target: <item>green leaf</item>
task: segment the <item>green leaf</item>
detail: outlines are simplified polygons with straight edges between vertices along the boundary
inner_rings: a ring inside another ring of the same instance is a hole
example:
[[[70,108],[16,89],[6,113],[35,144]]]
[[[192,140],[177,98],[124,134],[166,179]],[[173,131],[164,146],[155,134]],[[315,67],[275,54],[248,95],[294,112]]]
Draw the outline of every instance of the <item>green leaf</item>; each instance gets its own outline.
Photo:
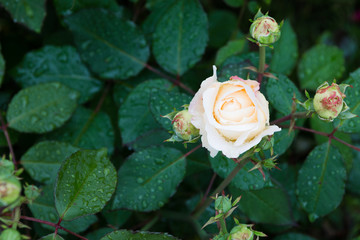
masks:
[[[351,170],[349,174],[348,180],[346,184],[347,191],[348,190],[356,194],[360,195],[360,160],[359,162],[360,157],[360,153],[357,151],[353,150],[355,155],[355,161],[353,161],[352,169]]]
[[[121,133],[122,139],[124,144],[128,144],[136,140],[140,136],[151,130],[159,127],[159,125],[153,117],[149,108],[150,95],[155,93],[156,89],[171,90],[172,87],[170,83],[162,79],[157,80],[150,80],[140,84],[135,88],[130,93],[125,101],[121,106],[119,110],[119,122],[118,122]]]
[[[166,233],[154,233],[142,231],[138,232],[134,232],[126,230],[117,230],[101,238],[101,240],[129,240],[127,239],[136,240],[174,240],[178,238],[176,238]]]
[[[0,4],[4,6],[7,11],[9,11],[12,16],[14,22],[23,24],[32,30],[39,33],[41,30],[43,20],[46,14],[45,9],[45,0],[23,0],[19,1],[9,0],[0,0]]]
[[[293,130],[289,135],[289,130],[287,129],[282,129],[281,131],[277,132],[275,132],[273,136],[274,138],[274,144],[273,148],[274,154],[275,155],[279,156],[285,153],[286,151],[291,145],[295,137],[295,133]],[[270,150],[265,152],[267,155],[267,157],[270,157]]]
[[[190,103],[192,97],[186,94],[182,93],[172,92],[168,92],[164,90],[158,90],[152,93],[151,92],[150,104],[150,108],[153,115],[156,120],[167,130],[172,130],[172,125],[170,120],[166,118],[162,117],[170,113],[175,110],[183,110],[182,106]]]
[[[296,34],[292,28],[289,20],[285,20],[283,25],[281,29],[281,36],[279,40],[274,45],[274,50],[272,60],[270,66],[271,72],[279,73],[289,75],[292,71],[295,66],[298,56],[298,46]]]
[[[152,7],[150,15],[146,18],[142,26],[143,31],[146,35],[149,42],[152,42],[152,36],[155,30],[158,23],[162,18],[163,16],[168,10],[176,1],[177,0],[169,0],[165,1],[161,0],[159,2],[155,3]],[[150,1],[146,1],[146,6],[154,4],[148,2]]]
[[[291,206],[293,219],[297,221],[302,217],[304,217],[304,213],[301,207],[299,202],[297,200],[296,192],[297,174],[300,167],[299,165],[290,165],[286,163],[281,163],[277,166],[282,170],[273,170],[271,173],[272,181],[278,186],[285,191],[288,196],[289,202]]]
[[[284,75],[280,74],[276,75],[278,79],[269,78],[266,87],[266,92],[268,97],[267,99],[275,109],[285,115],[291,114],[293,102],[292,98],[295,92],[296,98],[303,102],[304,98],[294,83],[288,78]],[[301,111],[305,110],[297,104],[297,108]]]
[[[237,24],[236,25],[237,20],[236,16],[233,12],[226,10],[214,10],[209,13],[209,46],[215,48],[219,48],[226,44],[226,43],[230,38],[234,31],[236,30]]]
[[[246,42],[246,40],[244,39],[240,39],[236,40],[233,40],[228,42],[227,45],[226,45],[219,49],[216,55],[215,64],[215,65],[220,66],[225,60],[231,56],[236,55],[242,52],[244,49]]]
[[[283,234],[274,238],[274,240],[316,240],[315,238],[299,233],[285,233],[287,234]]]
[[[176,187],[180,184],[185,174],[186,163],[182,153],[177,149],[162,147],[151,147],[134,153],[130,156],[120,168],[118,174],[118,184],[112,208],[115,209],[122,208],[139,211],[151,211],[161,208],[176,191]]]
[[[236,7],[241,7],[243,4],[244,0],[224,0],[225,3],[230,6],[233,7],[238,8]]]
[[[93,111],[82,107],[78,107],[72,117],[64,126],[45,136],[46,140],[47,139],[62,141],[67,142],[77,147],[85,149],[99,149],[105,147],[108,149],[109,154],[112,154],[114,150],[114,130],[110,118],[107,114],[103,112],[99,112],[95,114]]]
[[[105,219],[109,226],[110,225],[115,227],[118,229],[125,224],[132,214],[132,212],[127,210],[117,210],[115,211],[110,209],[111,205],[111,203],[109,203],[101,212]]]
[[[33,203],[28,205],[31,211],[35,218],[36,218],[54,223],[58,223],[59,217],[56,211],[54,203],[54,195],[53,184],[47,185],[41,188],[42,189],[41,194]],[[94,215],[83,216],[72,221],[62,221],[61,226],[65,227],[71,231],[77,232],[82,232],[86,230],[89,226],[97,221],[97,217]],[[54,231],[54,227],[50,226],[46,224],[41,224],[45,228]],[[59,231],[62,235],[67,233],[59,228]]]
[[[79,96],[78,92],[67,87],[60,83],[45,83],[26,88],[17,93],[10,102],[7,114],[7,120],[10,127],[22,132],[27,132],[42,133],[51,131],[64,124],[64,122],[70,118],[77,105],[77,101]]]
[[[297,183],[297,189],[298,199],[304,209],[309,215],[310,220],[314,220],[318,217],[324,216],[334,210],[340,203],[344,194],[345,186],[346,172],[341,154],[335,147],[327,143],[325,143],[314,148],[309,155],[299,171]]]
[[[354,114],[360,116],[360,68],[358,68],[358,69],[351,73],[349,78],[345,81],[342,83],[348,84],[352,86],[352,88],[347,88],[345,94],[347,95],[344,99],[350,109],[349,111]],[[357,117],[344,121],[342,126],[339,127],[339,130],[344,132],[351,133],[360,133],[360,117]],[[336,120],[335,124],[338,125],[338,123]]]
[[[46,46],[42,48],[28,53],[17,67],[14,72],[13,76],[17,82],[24,88],[41,83],[50,82],[59,82],[70,88],[76,90],[80,93],[80,97],[79,101],[82,103],[87,101],[102,88],[102,82],[92,77],[86,67],[81,61],[76,49],[70,46]]]
[[[0,86],[0,88],[2,83],[5,70],[5,61],[1,53],[0,51]],[[0,46],[0,50],[1,50],[1,44]]]
[[[111,228],[100,228],[95,231],[91,232],[85,236],[89,240],[98,240],[100,239],[107,234],[113,231],[113,229]]]
[[[234,188],[230,189],[233,197],[237,197],[241,195],[242,197],[239,203],[239,209],[246,214],[246,215],[251,221],[259,223],[263,223],[279,225],[291,225],[294,223],[292,217],[291,209],[289,205],[288,197],[282,189],[273,187],[271,188],[264,188],[259,190],[243,191]]]
[[[60,15],[65,16],[73,14],[78,11],[85,8],[103,8],[107,9],[112,10],[120,8],[121,7],[117,5],[116,0],[75,0],[77,1],[71,0],[54,0],[54,4],[57,12]]]
[[[340,78],[345,69],[343,52],[335,46],[318,45],[305,52],[300,61],[298,69],[298,76],[300,81],[300,85],[302,89],[312,90],[316,90],[319,85],[326,81],[331,81],[335,78]]]
[[[57,211],[63,220],[70,220],[82,216],[90,214],[94,214],[100,211],[110,199],[116,187],[116,171],[114,167],[107,157],[106,149],[101,149],[99,150],[82,150],[77,152],[72,155],[64,162],[59,171],[55,191],[55,203]]]
[[[46,183],[47,184],[52,183],[56,180],[56,176],[59,169],[63,161],[67,158],[74,153],[80,149],[66,143],[51,141],[45,141],[37,144],[31,147],[21,158],[21,164],[33,179],[42,183]]]
[[[345,162],[345,166],[347,171],[347,174],[352,168],[354,155],[353,157],[353,150],[350,148],[337,141],[333,140],[332,143],[335,147],[337,147],[341,154]],[[320,119],[316,116],[315,116],[310,119],[311,128],[318,131],[325,132],[330,134],[334,129],[334,127],[332,123],[331,122],[327,122]],[[343,132],[338,131],[336,132],[335,132],[334,136],[349,143],[351,143],[351,138],[350,134],[343,133]],[[328,141],[328,137],[323,136],[318,134],[314,134],[317,143],[319,144],[324,143]]]
[[[66,18],[65,21],[74,35],[76,44],[82,58],[89,65],[93,72],[97,73],[100,77],[110,79],[125,79],[138,74],[145,66],[150,54],[149,49],[144,36],[138,29],[133,22],[124,20],[112,13],[102,9],[86,9],[78,12]]]
[[[242,168],[234,178],[232,182],[236,187],[243,190],[256,189],[260,189],[271,184],[269,177],[266,170],[264,170],[267,176],[266,181],[263,180],[263,176],[258,170],[254,170],[250,172],[248,171],[254,167],[253,163],[249,162]],[[223,178],[226,178],[230,173],[236,166],[236,164],[233,160],[228,158],[221,154],[217,154],[214,158],[209,158],[211,165],[213,169],[217,174]]]
[[[153,37],[153,53],[158,64],[167,71],[177,75],[181,75],[198,62],[201,58],[204,52],[208,38],[208,24],[206,14],[198,1],[188,0],[178,0],[170,7],[157,24]]]
[[[56,236],[53,232],[53,234],[50,234],[39,239],[40,240],[63,240],[65,239],[60,236],[61,235],[56,234]]]

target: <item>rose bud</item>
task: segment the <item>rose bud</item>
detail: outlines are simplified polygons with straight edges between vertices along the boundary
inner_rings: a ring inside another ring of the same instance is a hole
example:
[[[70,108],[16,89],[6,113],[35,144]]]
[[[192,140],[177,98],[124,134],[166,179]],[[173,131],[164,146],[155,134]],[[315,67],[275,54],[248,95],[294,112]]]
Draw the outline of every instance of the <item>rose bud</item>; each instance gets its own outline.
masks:
[[[183,110],[177,113],[172,121],[173,129],[176,135],[182,139],[188,141],[192,139],[193,139],[199,135],[199,130],[192,125],[191,120],[191,114],[187,111],[189,110]]]
[[[21,236],[19,232],[15,229],[9,228],[1,232],[0,239],[1,240],[21,240]]]
[[[0,179],[5,179],[12,175],[13,175],[14,171],[15,168],[13,163],[10,161],[3,158],[3,159],[0,160]]]
[[[171,142],[181,142],[185,141],[185,143],[193,143],[197,141],[199,137],[199,130],[193,126],[191,122],[191,118],[192,118],[191,114],[188,112],[187,105],[184,105],[184,110],[180,111],[176,111],[176,110],[164,116],[162,116],[171,120],[173,130],[171,138],[166,140],[166,141]]]
[[[231,199],[225,196],[220,196],[216,198],[215,203],[215,210],[219,211],[219,213],[225,213],[229,211],[232,207]]]
[[[237,226],[236,226],[231,230],[230,235],[230,239],[233,240],[253,240],[254,236],[254,234],[252,230],[248,228],[246,224],[241,224]]]
[[[214,72],[212,76],[203,81],[200,88],[190,103],[189,108],[189,113],[193,116],[191,121],[194,126],[200,130],[202,145],[210,151],[211,157],[215,157],[220,150],[227,158],[236,158],[253,147],[260,143],[263,137],[272,135],[281,129],[275,125],[270,126],[269,121],[269,109],[268,102],[260,91],[260,86],[258,82],[253,80],[245,80],[236,76],[231,77],[229,81],[223,82],[217,82],[216,67],[213,67]]]
[[[21,189],[21,185],[19,180],[14,176],[10,176],[9,178],[0,180],[0,206],[6,206],[12,203],[18,199],[20,195]]]
[[[341,112],[343,109],[344,104],[343,99],[346,95],[340,90],[339,86],[335,83],[333,83],[330,85],[326,82],[320,86],[317,90],[313,101],[314,108],[318,115],[320,119],[331,121],[337,117]]]
[[[262,16],[257,18],[256,18],[250,27],[250,33],[253,39],[260,45],[269,45],[274,43],[280,38],[281,34],[280,27],[273,17],[272,19],[272,17],[265,15]]]
[[[26,197],[30,203],[40,196],[41,190],[39,189],[34,185],[28,185],[24,187],[24,192]]]

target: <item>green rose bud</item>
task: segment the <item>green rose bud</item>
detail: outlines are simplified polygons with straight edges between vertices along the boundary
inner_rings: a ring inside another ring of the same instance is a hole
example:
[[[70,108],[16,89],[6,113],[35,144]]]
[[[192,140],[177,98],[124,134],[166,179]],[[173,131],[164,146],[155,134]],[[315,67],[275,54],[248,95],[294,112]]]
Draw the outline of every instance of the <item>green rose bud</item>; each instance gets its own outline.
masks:
[[[280,37],[281,36],[280,27],[274,18],[265,15],[255,19],[253,23],[251,24],[250,29],[250,33],[253,39],[254,39],[261,45],[269,45],[275,43]]]
[[[192,125],[191,120],[191,115],[188,111],[187,109],[181,111],[176,114],[172,121],[173,129],[176,135],[177,136],[182,139],[186,141],[189,141],[199,136],[199,130]]]
[[[11,228],[7,229],[3,231],[2,232],[0,236],[0,240],[21,240],[21,236],[19,232],[15,229],[9,229]]]
[[[10,161],[5,159],[1,159],[0,162],[0,179],[5,179],[11,176],[14,172],[14,164]]]
[[[41,190],[39,189],[34,185],[27,185],[29,186],[25,186],[24,191],[26,198],[31,202],[33,201],[40,196],[40,194]]]
[[[230,235],[230,239],[233,240],[253,240],[254,236],[254,234],[252,230],[248,228],[246,224],[241,224],[237,226],[236,226],[231,230]]]
[[[220,196],[216,198],[215,203],[215,209],[221,213],[225,213],[229,211],[232,207],[232,205],[231,201],[228,197],[224,196]]]
[[[314,108],[318,115],[321,119],[331,121],[337,117],[341,112],[343,110],[344,104],[343,99],[346,95],[340,90],[339,86],[335,83],[333,83],[330,85],[326,82],[320,86],[317,90],[313,101]]]
[[[14,176],[10,176],[9,178],[0,180],[0,206],[6,206],[12,203],[18,199],[20,195],[21,189],[21,185],[19,180]]]

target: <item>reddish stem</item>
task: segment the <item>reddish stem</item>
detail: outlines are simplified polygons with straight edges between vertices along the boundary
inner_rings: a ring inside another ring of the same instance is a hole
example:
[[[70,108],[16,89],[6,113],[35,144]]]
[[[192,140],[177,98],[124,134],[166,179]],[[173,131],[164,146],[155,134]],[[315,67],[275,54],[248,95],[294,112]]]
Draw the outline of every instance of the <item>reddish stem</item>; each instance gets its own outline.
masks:
[[[54,235],[55,233],[55,237],[56,236],[60,225],[63,219],[61,217],[56,225]]]
[[[198,145],[188,152],[184,154],[181,158],[184,158],[188,156],[192,153],[194,152],[201,147],[201,144]]]
[[[201,201],[201,203],[202,205],[205,200],[206,200],[211,189],[215,179],[217,175],[218,174],[214,173],[211,179],[207,189]]]
[[[93,114],[97,114],[100,110],[107,95],[110,89],[110,87],[112,83],[110,82],[108,82],[106,87],[105,88],[103,93],[93,113]]]
[[[26,216],[22,216],[19,218],[26,220],[40,223],[44,224],[57,228],[61,229],[75,236],[80,239],[84,240],[88,240],[88,239],[73,232],[57,224],[50,222],[34,218]]]
[[[196,93],[191,89],[182,83],[177,79],[175,79],[165,74],[151,66],[147,64],[145,64],[145,67],[151,71],[166,79],[170,81],[177,86],[181,87],[182,88],[189,93],[193,95]]]
[[[348,143],[334,136],[334,134],[336,131],[336,130],[331,133],[322,132],[307,128],[298,126],[293,126],[294,129],[296,129],[309,132],[320,135],[324,136],[337,141],[355,150],[360,152],[360,148],[359,148]],[[279,126],[285,128],[289,128],[289,126]]]
[[[18,164],[16,160],[15,154],[13,149],[10,137],[7,130],[8,126],[5,122],[2,116],[1,112],[0,111],[0,116],[1,126],[2,124],[1,128],[5,136],[9,149],[10,153],[12,157],[12,160],[14,164],[15,169],[17,169],[17,164]]]

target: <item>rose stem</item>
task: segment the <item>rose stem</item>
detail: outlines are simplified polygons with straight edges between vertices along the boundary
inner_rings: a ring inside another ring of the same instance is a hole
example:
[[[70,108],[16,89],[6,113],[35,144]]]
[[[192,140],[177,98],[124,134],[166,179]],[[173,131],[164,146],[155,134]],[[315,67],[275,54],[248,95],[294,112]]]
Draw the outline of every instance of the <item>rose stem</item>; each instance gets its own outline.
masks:
[[[296,129],[309,132],[320,135],[327,137],[330,139],[333,139],[355,150],[360,152],[360,148],[357,147],[346,142],[342,140],[337,137],[334,136],[333,133],[330,133],[322,132],[307,128],[298,126],[293,126],[293,129]],[[286,125],[282,125],[280,127],[284,128],[288,128],[291,126]]]
[[[233,170],[223,181],[215,190],[211,196],[207,200],[203,202],[203,204],[198,207],[194,212],[192,215],[194,218],[198,218],[205,209],[210,205],[213,200],[211,197],[214,197],[223,190],[227,187],[232,180],[243,167],[243,166],[247,164],[250,159],[249,156],[249,154],[245,154],[245,155],[237,160],[239,162]]]
[[[214,173],[211,179],[207,189],[201,201],[201,204],[206,200],[209,193],[211,189],[215,179],[217,175],[218,174]]]
[[[259,64],[258,75],[257,79],[259,83],[260,85],[261,83],[263,78],[263,74],[265,69],[265,55],[266,51],[265,46],[259,46]]]
[[[56,227],[65,231],[71,234],[72,235],[73,235],[80,239],[87,240],[87,238],[81,236],[61,226],[57,224],[43,220],[38,219],[30,217],[25,216],[21,216],[20,218],[26,220],[40,223],[48,225],[56,228]]]
[[[297,113],[292,113],[281,118],[275,120],[269,123],[272,124],[270,125],[277,124],[290,120],[294,118],[307,118],[312,116],[312,114],[308,112],[295,112]]]
[[[8,133],[7,127],[8,127],[5,123],[5,122],[2,116],[2,114],[0,111],[0,116],[1,126],[2,126],[1,128],[5,136],[9,149],[10,153],[12,157],[12,160],[14,164],[15,169],[17,169],[17,164],[18,164],[16,160],[14,151],[12,145],[10,137]]]
[[[182,88],[189,93],[193,95],[196,93],[190,88],[185,85],[177,79],[175,79],[165,74],[153,67],[147,64],[144,64],[144,65],[147,69],[164,78],[168,80],[174,84],[175,85],[180,86],[178,87]]]
[[[221,217],[219,221],[220,223],[220,230],[223,234],[227,234],[228,233],[225,221],[225,219],[223,216],[222,219]]]

